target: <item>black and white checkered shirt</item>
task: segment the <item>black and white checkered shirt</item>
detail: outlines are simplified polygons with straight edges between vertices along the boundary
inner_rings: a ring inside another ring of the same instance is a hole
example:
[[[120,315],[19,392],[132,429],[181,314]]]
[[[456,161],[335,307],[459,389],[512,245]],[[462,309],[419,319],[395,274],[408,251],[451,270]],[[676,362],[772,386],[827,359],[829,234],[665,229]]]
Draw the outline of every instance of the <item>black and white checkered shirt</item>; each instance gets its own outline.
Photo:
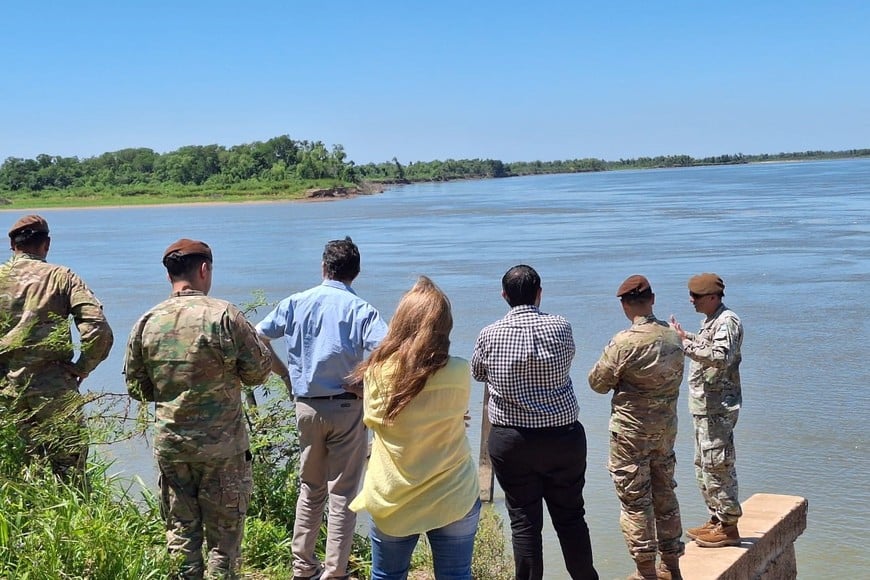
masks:
[[[484,328],[477,339],[471,363],[474,379],[485,383],[490,392],[489,419],[493,425],[533,428],[554,427],[573,423],[578,418],[578,405],[569,373],[575,349],[570,323],[564,317],[543,313],[533,305],[516,306],[502,319]]]

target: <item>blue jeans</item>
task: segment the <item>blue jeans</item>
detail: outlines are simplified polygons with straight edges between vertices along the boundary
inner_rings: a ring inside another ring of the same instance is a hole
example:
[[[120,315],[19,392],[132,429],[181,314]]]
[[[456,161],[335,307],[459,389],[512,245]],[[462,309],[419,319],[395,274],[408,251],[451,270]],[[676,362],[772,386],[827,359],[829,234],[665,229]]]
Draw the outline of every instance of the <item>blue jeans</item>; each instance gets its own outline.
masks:
[[[436,580],[470,580],[472,556],[481,503],[479,498],[465,517],[448,525],[426,532],[427,537],[432,550],[435,576]],[[372,546],[372,580],[406,580],[409,571],[412,554],[419,538],[419,534],[402,537],[396,537],[385,534],[372,524],[370,535]]]

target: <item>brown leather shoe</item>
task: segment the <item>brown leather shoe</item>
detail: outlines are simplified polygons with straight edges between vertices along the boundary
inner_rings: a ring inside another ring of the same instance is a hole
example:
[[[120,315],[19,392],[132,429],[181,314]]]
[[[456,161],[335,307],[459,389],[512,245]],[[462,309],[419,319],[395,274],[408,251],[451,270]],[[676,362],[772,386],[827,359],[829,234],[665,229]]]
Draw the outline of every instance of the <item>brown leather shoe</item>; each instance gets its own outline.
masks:
[[[693,540],[703,533],[715,527],[718,522],[718,520],[712,518],[703,524],[703,525],[685,530],[685,533],[687,537]]]
[[[682,580],[681,573],[679,567],[679,556],[662,554],[661,561],[656,569],[657,579],[660,580]]]
[[[637,561],[636,564],[637,570],[631,575],[627,577],[627,580],[657,580],[656,565],[655,559]]]
[[[736,524],[732,525],[727,525],[720,522],[713,528],[700,534],[695,538],[695,542],[702,547],[713,548],[729,546],[736,546],[740,544],[741,538]]]

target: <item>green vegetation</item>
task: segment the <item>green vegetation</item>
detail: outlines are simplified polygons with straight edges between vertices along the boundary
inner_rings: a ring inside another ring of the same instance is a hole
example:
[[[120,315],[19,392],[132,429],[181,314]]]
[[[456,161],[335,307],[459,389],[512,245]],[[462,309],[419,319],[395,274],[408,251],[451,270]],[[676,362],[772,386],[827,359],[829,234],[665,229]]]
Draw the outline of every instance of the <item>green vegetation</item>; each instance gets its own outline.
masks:
[[[356,167],[356,174],[363,179],[391,183],[407,183],[425,181],[446,181],[459,179],[492,178],[532,175],[593,172],[627,169],[642,169],[744,164],[748,163],[782,161],[800,161],[862,157],[870,156],[870,149],[855,149],[843,151],[808,151],[800,153],[787,153],[752,155],[732,154],[697,159],[687,155],[672,155],[610,161],[592,158],[550,161],[515,162],[509,163],[491,159],[454,160],[423,162],[414,162],[403,166],[395,158],[389,163],[360,165]]]
[[[770,161],[815,160],[870,156],[870,149],[855,149],[843,151],[812,151],[758,155],[730,154],[697,159],[687,155],[672,155],[610,161],[592,158],[554,161],[506,162],[490,159],[440,160],[403,164],[395,157],[389,162],[358,165],[348,159],[343,147],[338,144],[329,149],[320,141],[296,141],[285,135],[264,141],[226,147],[217,145],[189,146],[161,154],[146,148],[126,149],[83,159],[42,154],[33,159],[8,158],[0,166],[0,204],[15,208],[69,206],[132,205],[215,201],[287,200],[307,197],[313,189],[347,192],[372,190],[365,184],[400,184],[417,182],[509,177],[527,175],[588,172],[616,170],[739,164]]]
[[[357,179],[352,163],[346,163],[344,149],[338,145],[329,150],[320,142],[294,141],[285,135],[270,140],[226,148],[216,145],[184,147],[162,155],[146,148],[126,149],[83,159],[42,154],[33,159],[8,158],[0,166],[0,196],[13,207],[50,206],[134,205],[204,201],[240,201],[301,198],[311,189],[328,189],[352,185]]]

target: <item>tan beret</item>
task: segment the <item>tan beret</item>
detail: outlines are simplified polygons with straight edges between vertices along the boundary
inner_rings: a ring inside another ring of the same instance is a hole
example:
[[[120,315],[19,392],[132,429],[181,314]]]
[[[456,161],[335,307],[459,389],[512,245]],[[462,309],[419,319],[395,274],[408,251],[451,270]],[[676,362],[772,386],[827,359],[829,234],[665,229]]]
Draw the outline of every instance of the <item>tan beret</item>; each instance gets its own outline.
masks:
[[[643,275],[632,275],[622,282],[617,291],[616,296],[621,298],[625,296],[636,296],[651,290],[651,287],[648,280]]]
[[[701,295],[714,294],[724,294],[725,285],[722,279],[715,273],[704,273],[691,277],[688,282],[688,288],[690,292]]]
[[[206,243],[200,241],[182,238],[171,245],[165,250],[163,258],[164,260],[172,254],[176,254],[180,257],[191,255],[197,255],[205,257],[210,261],[213,261],[212,251]]]
[[[12,238],[25,233],[31,234],[34,233],[49,233],[49,228],[46,220],[38,215],[27,215],[15,222],[9,231],[9,237]]]

